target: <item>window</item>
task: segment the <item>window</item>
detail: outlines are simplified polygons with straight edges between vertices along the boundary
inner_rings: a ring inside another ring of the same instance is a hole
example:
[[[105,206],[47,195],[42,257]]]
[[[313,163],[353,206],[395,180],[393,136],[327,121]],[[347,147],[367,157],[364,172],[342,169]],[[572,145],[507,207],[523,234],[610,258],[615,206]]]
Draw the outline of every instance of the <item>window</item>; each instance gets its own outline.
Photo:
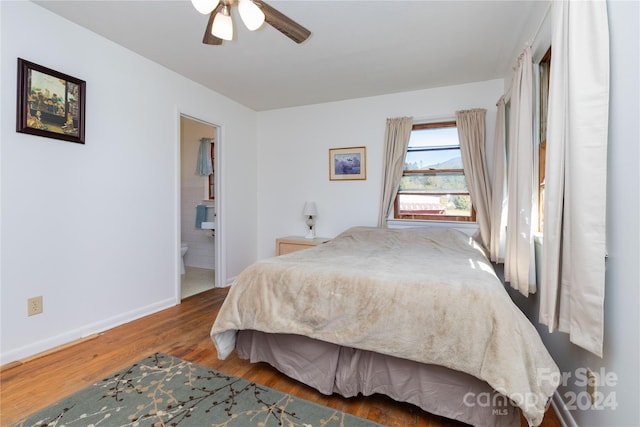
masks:
[[[451,221],[475,221],[475,215],[464,174],[457,129],[455,121],[437,123],[415,124],[412,129],[404,164],[404,169],[394,207],[394,218],[400,219],[442,220]]]
[[[544,201],[545,179],[545,165],[547,138],[547,128],[548,102],[550,68],[551,62],[551,48],[545,54],[539,64],[540,76],[539,98],[540,132],[540,138],[538,150],[539,161],[538,166],[538,231],[543,233],[544,219]]]

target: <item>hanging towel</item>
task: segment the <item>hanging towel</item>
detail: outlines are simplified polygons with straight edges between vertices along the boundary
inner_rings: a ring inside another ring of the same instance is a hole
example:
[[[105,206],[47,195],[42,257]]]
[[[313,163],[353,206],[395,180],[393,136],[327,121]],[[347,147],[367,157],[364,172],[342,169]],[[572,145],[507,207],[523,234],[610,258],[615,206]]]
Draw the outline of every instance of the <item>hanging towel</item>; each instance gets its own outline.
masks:
[[[201,138],[196,169],[196,174],[202,176],[207,176],[213,174],[213,168],[211,156],[211,144],[214,140],[211,138]]]
[[[201,204],[196,206],[196,221],[195,226],[198,230],[202,228],[202,222],[207,220],[207,208],[205,205]]]

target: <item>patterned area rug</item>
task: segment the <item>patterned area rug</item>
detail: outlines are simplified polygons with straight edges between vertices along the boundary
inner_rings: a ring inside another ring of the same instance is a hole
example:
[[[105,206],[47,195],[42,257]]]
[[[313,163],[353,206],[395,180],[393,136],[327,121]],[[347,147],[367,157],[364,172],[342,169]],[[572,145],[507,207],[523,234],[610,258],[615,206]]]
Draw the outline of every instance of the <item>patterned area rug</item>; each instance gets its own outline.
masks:
[[[274,426],[293,427],[372,427],[381,425],[345,413],[288,395],[278,391],[161,353],[156,353],[65,399],[28,417],[13,426],[55,426],[59,427],[92,426],[151,426],[155,427],[164,426],[203,427],[207,426],[266,427]]]

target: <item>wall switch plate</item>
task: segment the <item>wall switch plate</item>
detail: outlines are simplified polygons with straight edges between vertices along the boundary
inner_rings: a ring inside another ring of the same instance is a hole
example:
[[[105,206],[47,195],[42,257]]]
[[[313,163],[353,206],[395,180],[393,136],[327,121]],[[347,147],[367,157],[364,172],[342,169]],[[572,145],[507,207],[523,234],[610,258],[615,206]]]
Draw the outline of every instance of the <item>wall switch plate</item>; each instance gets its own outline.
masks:
[[[38,296],[30,298],[27,301],[28,308],[27,312],[28,316],[32,316],[34,315],[41,314],[43,311],[43,297],[41,296]]]

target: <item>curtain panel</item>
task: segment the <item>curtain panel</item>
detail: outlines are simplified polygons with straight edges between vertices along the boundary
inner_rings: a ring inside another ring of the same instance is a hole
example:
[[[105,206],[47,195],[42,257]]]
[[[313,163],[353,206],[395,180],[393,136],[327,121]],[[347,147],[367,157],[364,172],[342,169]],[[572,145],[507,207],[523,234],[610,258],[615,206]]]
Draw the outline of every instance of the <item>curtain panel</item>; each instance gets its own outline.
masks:
[[[471,110],[456,111],[456,124],[458,132],[462,159],[466,179],[472,202],[476,212],[476,218],[480,228],[480,237],[485,248],[490,250],[491,240],[491,191],[488,176],[486,157],[486,146],[485,141],[486,127],[485,123],[486,109],[473,109]]]
[[[386,221],[393,209],[394,202],[402,176],[404,166],[404,162],[413,124],[413,117],[387,118],[386,125],[383,164],[383,177],[381,193],[381,200],[379,210],[378,227],[387,227]]]
[[[601,357],[603,352],[606,237],[606,195],[609,93],[609,33],[606,3],[601,1],[555,1],[552,6],[552,64],[550,78],[545,186],[545,221],[541,272],[542,276],[540,294],[540,322],[547,325],[551,333],[555,328],[569,333],[571,342]]]
[[[505,259],[505,280],[510,282],[511,286],[525,296],[536,291],[535,270],[535,253],[532,235],[536,217],[533,211],[533,193],[534,170],[533,115],[532,66],[531,49],[528,45],[519,56],[511,85],[511,105],[509,123],[507,174],[507,186],[508,196]]]

